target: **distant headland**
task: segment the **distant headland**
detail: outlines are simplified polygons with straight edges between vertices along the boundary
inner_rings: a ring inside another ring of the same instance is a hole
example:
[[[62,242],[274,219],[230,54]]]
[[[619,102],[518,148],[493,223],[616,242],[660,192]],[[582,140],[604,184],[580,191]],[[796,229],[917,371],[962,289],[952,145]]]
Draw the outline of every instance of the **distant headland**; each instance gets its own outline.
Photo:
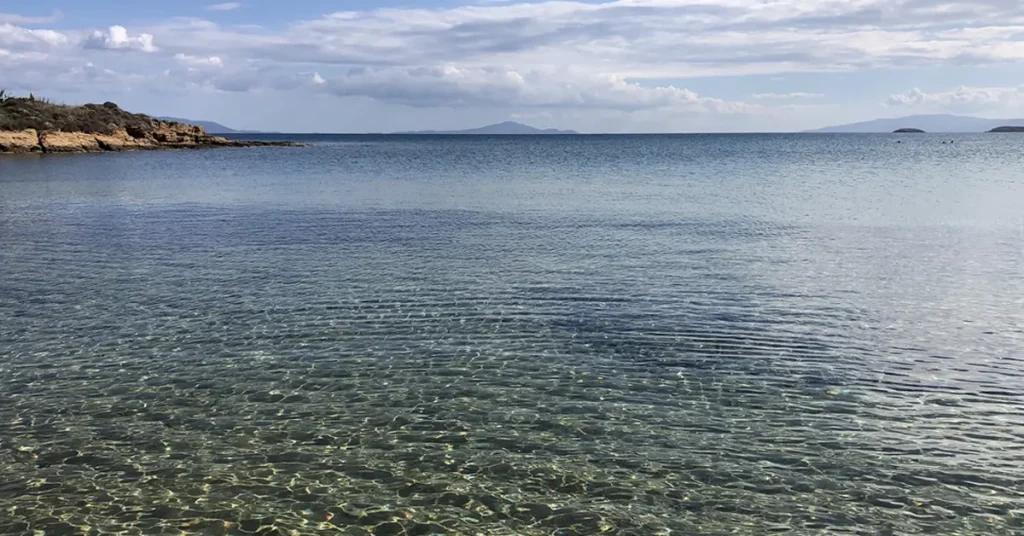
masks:
[[[209,134],[202,126],[160,120],[146,115],[126,112],[113,102],[76,106],[57,104],[31,95],[27,97],[13,97],[0,90],[0,154],[29,153],[76,153],[139,150],[266,146],[296,146],[291,142],[276,142],[231,140]]]
[[[916,133],[925,133],[925,131],[921,129],[913,128],[899,128],[892,132],[897,134]]]
[[[429,130],[425,131],[401,132],[395,134],[408,134],[431,135],[445,134],[448,135],[565,135],[578,134],[578,132],[570,130],[546,129],[540,129],[523,124],[511,121],[508,121],[478,128],[462,130],[444,131]]]
[[[1023,132],[1024,132],[1024,126],[1002,126],[991,129],[989,132],[996,133]]]
[[[930,133],[980,133],[1007,130],[994,130],[1005,125],[1024,125],[1024,119],[996,119],[968,116],[961,116],[945,114],[935,114],[931,115],[914,115],[902,117],[878,119],[856,123],[827,127],[806,132],[827,133],[889,133],[912,124],[917,129],[925,130]]]

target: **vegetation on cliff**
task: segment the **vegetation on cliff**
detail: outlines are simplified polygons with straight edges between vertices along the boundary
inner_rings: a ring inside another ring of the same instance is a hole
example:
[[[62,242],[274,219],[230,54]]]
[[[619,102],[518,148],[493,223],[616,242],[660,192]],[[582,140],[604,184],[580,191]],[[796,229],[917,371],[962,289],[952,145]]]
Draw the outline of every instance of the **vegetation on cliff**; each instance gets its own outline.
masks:
[[[9,96],[4,91],[0,91],[0,130],[17,131],[32,129],[39,131],[76,132],[95,134],[112,134],[119,129],[125,129],[129,134],[145,132],[157,128],[161,122],[149,116],[127,112],[112,102],[74,106],[56,104],[46,99],[38,99],[32,96],[22,98]]]
[[[27,97],[13,97],[0,89],[0,153],[67,152],[89,152],[157,149],[256,146],[278,145],[282,146],[297,145],[289,142],[274,142],[231,140],[209,134],[202,127],[170,121],[164,121],[142,114],[127,112],[112,102],[76,106],[57,104],[31,95]]]

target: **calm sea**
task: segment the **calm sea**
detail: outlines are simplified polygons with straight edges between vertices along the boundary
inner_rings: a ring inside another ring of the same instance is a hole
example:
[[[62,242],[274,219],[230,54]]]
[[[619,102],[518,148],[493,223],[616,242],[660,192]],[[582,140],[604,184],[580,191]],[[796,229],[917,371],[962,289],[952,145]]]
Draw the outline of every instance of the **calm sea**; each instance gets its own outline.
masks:
[[[0,534],[481,534],[485,535],[666,534],[1024,534],[1024,135],[809,135],[512,137],[312,136],[308,147],[0,158]]]

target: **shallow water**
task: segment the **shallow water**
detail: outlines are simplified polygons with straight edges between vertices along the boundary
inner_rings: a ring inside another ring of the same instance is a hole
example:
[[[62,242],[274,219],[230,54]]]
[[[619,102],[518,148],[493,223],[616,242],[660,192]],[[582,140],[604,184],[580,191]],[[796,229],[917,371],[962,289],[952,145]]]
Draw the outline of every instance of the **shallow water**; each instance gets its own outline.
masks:
[[[914,137],[822,136],[580,136],[549,138],[319,137],[307,148],[3,158],[0,168],[0,533],[23,534],[550,534],[1024,534],[1024,138],[1017,136]]]

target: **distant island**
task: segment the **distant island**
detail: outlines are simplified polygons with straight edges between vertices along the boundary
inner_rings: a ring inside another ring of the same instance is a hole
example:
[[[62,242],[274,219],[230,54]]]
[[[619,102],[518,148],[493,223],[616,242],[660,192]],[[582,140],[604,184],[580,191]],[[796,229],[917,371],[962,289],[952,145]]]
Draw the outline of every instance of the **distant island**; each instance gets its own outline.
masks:
[[[1024,132],[1024,126],[999,126],[988,131],[994,133]]]
[[[0,90],[0,154],[23,153],[65,153],[194,148],[266,146],[296,146],[291,142],[275,142],[230,140],[209,134],[203,127],[180,122],[160,120],[146,115],[126,112],[113,102],[76,106],[57,104],[31,95],[27,97],[13,97]]]
[[[523,124],[511,121],[508,121],[500,123],[472,129],[449,131],[437,131],[433,130],[423,131],[401,132],[395,134],[438,135],[440,134],[449,135],[565,135],[578,134],[578,132],[570,130],[546,129],[540,129]]]
[[[897,134],[906,133],[925,133],[925,131],[920,129],[914,128],[900,128],[892,132]]]
[[[968,116],[962,116],[943,114],[917,115],[895,118],[886,118],[829,127],[808,131],[816,133],[890,133],[909,124],[932,133],[984,133],[1005,125],[1024,124],[1024,119],[992,119]]]

